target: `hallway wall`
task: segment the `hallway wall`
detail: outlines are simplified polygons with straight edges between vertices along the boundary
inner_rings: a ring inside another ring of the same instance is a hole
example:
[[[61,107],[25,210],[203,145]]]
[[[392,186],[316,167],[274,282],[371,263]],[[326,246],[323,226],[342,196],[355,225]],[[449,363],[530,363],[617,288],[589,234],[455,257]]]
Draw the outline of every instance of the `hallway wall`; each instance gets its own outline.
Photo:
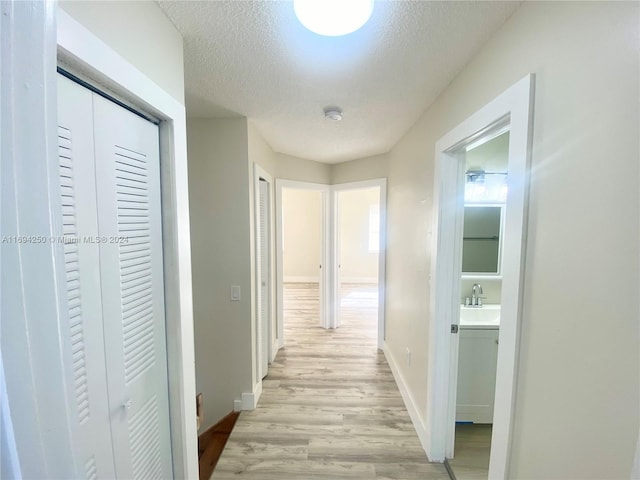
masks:
[[[181,103],[185,104],[184,81],[183,38],[155,2],[143,1],[108,1],[102,0],[84,1],[62,0],[57,3],[63,10],[113,49]]]
[[[389,166],[388,166],[390,155],[388,153],[375,156],[363,158],[331,165],[330,176],[330,183],[334,185],[345,183],[384,178],[388,176]]]
[[[252,123],[244,117],[211,119],[190,118],[187,124],[191,232],[196,366],[196,380],[198,392],[204,393],[205,420],[200,431],[204,431],[234,408],[234,401],[241,401],[244,394],[253,394],[258,389],[255,371],[255,276],[253,182],[254,168],[252,164],[257,163],[274,177],[319,183],[329,182],[330,166],[273,152]],[[230,285],[241,286],[241,301],[230,302]],[[271,226],[275,230],[275,214]]]
[[[339,261],[340,267],[340,281],[344,283],[377,283],[378,277],[379,256],[377,251],[369,251],[370,211],[372,206],[379,206],[380,189],[375,187],[366,189],[350,190],[339,192],[339,217],[337,221],[339,225],[340,255]]]
[[[189,179],[195,343],[196,379],[197,391],[204,394],[204,421],[201,432],[234,409],[234,400],[240,400],[242,392],[252,392],[252,331],[250,239],[250,182],[247,136],[247,123],[245,118],[228,119],[189,119],[187,125],[189,161]],[[239,302],[230,301],[230,288],[233,284],[241,287],[241,298]]]
[[[534,130],[521,349],[509,478],[629,478],[637,436],[639,419],[639,312],[637,299],[639,278],[639,113],[638,4],[607,2],[525,2],[442,94],[389,154],[386,344],[395,357],[403,360],[406,347],[414,353],[411,365],[399,361],[399,368],[416,405],[426,406],[429,276],[432,253],[431,249],[433,172],[435,141],[530,71],[536,74]]]
[[[283,282],[311,282],[316,283],[320,281],[320,271],[319,266],[322,262],[322,217],[323,203],[322,192],[316,191],[289,189],[283,189],[282,196],[283,238]]]

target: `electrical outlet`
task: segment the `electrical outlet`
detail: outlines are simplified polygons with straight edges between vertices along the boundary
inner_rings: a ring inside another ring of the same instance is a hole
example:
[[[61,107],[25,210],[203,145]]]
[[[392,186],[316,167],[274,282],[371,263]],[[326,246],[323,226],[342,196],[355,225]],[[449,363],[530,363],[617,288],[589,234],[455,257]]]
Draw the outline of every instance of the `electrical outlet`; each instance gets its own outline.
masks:
[[[407,346],[406,351],[406,357],[407,365],[411,366],[411,352],[409,348]]]

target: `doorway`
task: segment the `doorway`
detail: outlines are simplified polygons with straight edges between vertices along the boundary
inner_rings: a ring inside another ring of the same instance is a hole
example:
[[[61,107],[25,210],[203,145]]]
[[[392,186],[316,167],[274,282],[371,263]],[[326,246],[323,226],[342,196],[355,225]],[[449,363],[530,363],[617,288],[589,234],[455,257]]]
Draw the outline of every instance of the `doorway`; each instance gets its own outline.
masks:
[[[337,185],[332,187],[332,209],[333,241],[332,250],[335,268],[332,273],[334,294],[333,328],[343,327],[358,328],[359,335],[369,335],[376,340],[378,348],[382,349],[384,342],[384,298],[385,240],[386,184],[385,178],[375,180]]]
[[[287,328],[329,327],[327,316],[329,300],[328,277],[328,220],[329,185],[281,180],[276,180],[277,226],[276,230],[277,258],[277,327],[278,349],[284,346]],[[294,313],[299,325],[288,324],[285,312]]]
[[[507,127],[510,132],[508,151],[508,172],[509,176],[504,217],[504,241],[502,247],[502,289],[500,313],[500,336],[497,355],[496,382],[488,478],[508,478],[511,428],[514,409],[522,295],[521,283],[524,263],[529,160],[531,145],[533,75],[527,75],[448,133],[437,142],[435,154],[433,247],[434,257],[431,268],[428,392],[427,406],[428,438],[427,456],[433,461],[444,461],[454,456],[456,402],[461,298],[462,247],[463,237],[465,158],[466,148]]]
[[[467,478],[484,478],[488,476],[495,397],[497,357],[499,344],[502,273],[502,246],[505,240],[504,231],[504,209],[508,188],[509,131],[503,128],[490,133],[463,149],[464,163],[464,205],[462,237],[462,271],[460,281],[461,303],[459,320],[454,442],[453,457],[448,457],[449,466],[459,480]]]

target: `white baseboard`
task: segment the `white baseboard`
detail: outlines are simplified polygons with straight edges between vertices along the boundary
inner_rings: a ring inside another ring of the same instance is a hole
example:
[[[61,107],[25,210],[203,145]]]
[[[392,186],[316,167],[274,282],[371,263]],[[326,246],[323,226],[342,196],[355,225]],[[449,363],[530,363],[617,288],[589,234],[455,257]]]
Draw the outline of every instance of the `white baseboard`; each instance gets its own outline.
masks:
[[[384,346],[383,351],[389,365],[406,407],[423,449],[426,455],[428,443],[428,436],[424,421],[416,404],[408,389],[405,381],[401,374],[394,356],[393,355],[385,343]]]
[[[234,400],[234,405],[233,410],[234,412],[238,412],[242,411],[242,400]]]
[[[256,408],[257,404],[262,392],[262,381],[259,381],[254,388],[254,391],[251,393],[245,393],[247,392],[242,393],[242,400],[241,402],[242,410],[253,410]]]
[[[319,283],[319,277],[317,276],[285,276],[283,280],[284,283]]]

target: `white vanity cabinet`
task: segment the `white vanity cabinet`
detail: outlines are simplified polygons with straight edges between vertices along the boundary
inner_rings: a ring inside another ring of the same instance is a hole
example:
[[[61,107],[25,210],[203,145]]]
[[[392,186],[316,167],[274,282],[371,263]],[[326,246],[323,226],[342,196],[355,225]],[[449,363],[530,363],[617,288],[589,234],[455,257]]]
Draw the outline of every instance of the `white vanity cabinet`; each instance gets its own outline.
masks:
[[[458,367],[457,394],[456,421],[489,424],[493,422],[493,415],[495,392],[499,328],[495,327],[490,328],[460,326]]]

